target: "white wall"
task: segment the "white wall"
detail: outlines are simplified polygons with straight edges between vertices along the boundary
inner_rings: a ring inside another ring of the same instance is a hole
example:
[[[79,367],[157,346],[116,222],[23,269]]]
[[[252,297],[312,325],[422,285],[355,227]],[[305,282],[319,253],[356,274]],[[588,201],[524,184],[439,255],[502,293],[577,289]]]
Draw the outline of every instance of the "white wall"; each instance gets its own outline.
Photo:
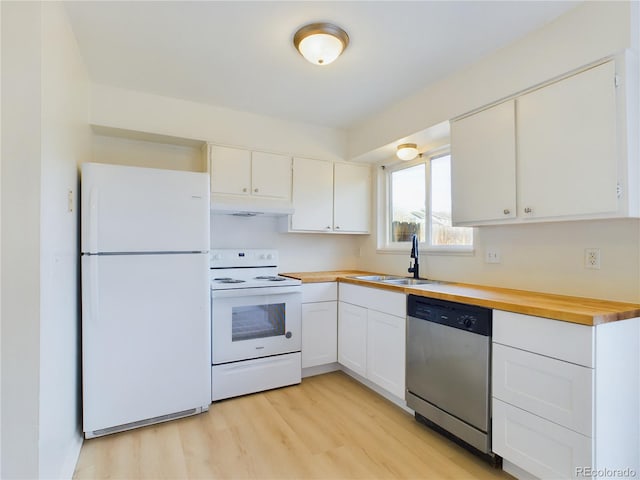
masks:
[[[1,279],[2,275],[0,274],[0,377],[2,370],[2,284]],[[0,213],[2,210],[2,179],[1,175],[2,169],[2,140],[1,142],[2,135],[0,135]],[[2,271],[2,223],[0,220],[0,272]],[[2,383],[0,380],[0,427],[2,424]],[[0,53],[2,49],[2,9],[0,6]],[[1,59],[0,62],[0,112],[2,112],[2,97],[1,93],[2,89],[1,72],[2,72]],[[2,471],[2,435],[0,435],[0,476]],[[0,113],[0,132],[2,132],[2,116]]]
[[[279,272],[321,271],[325,270],[348,269],[356,268],[361,237],[356,235],[281,233],[281,223],[284,217],[237,217],[229,215],[211,215],[212,234],[211,239],[212,248],[273,248],[279,250],[280,259]]]
[[[203,172],[207,172],[206,156],[202,151],[201,146],[192,146],[120,137],[111,135],[94,133],[92,137],[92,154],[91,161],[101,163],[125,165],[142,167]]]
[[[2,478],[38,478],[40,332],[39,327],[40,305],[40,158],[41,52],[41,9],[38,3],[2,2],[2,117],[2,273],[2,417],[1,433],[2,437]],[[20,45],[19,49],[8,46]]]
[[[90,128],[88,124],[88,77],[80,57],[76,42],[64,9],[59,2],[43,2],[42,7],[42,96],[40,258],[41,311],[40,316],[40,392],[39,473],[41,478],[67,478],[72,475],[82,442],[81,429],[81,398],[79,280],[79,196],[78,165],[90,158]],[[72,199],[71,210],[69,203],[69,192]]]
[[[270,117],[166,97],[120,89],[101,85],[93,85],[91,91],[90,120],[92,125],[186,138],[277,153],[285,153],[300,156],[331,160],[341,160],[345,159],[346,136],[344,131],[330,128],[284,121]]]
[[[78,161],[89,155],[88,98],[88,81],[62,6],[58,3],[22,2],[2,2],[2,138],[2,357],[2,478],[71,478],[81,443],[80,424],[79,320],[77,295],[78,279],[78,209],[68,212],[68,190],[72,191],[74,205],[77,205]]]
[[[548,25],[462,71],[426,88],[422,92],[395,105],[349,132],[350,155],[356,155],[501,98],[628,47],[632,47],[637,55],[640,46],[631,42],[638,39],[638,3],[614,2],[586,2]],[[589,297],[640,302],[640,220],[585,221],[476,228],[475,256],[423,255],[421,273],[432,278]],[[405,274],[408,255],[381,254],[376,252],[377,238],[373,235],[362,241],[362,256],[358,264],[361,268]],[[602,266],[601,270],[586,270],[583,265],[584,248],[601,248]],[[485,248],[500,248],[503,263],[495,265],[484,264]]]

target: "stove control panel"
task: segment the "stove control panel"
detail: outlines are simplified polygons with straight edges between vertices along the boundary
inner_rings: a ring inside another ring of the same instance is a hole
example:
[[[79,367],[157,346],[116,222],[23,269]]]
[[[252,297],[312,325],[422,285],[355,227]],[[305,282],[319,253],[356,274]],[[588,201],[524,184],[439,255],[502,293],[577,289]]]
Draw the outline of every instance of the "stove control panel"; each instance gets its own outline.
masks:
[[[277,250],[269,249],[212,249],[210,252],[210,268],[231,268],[254,267],[277,267],[278,263],[278,254]]]

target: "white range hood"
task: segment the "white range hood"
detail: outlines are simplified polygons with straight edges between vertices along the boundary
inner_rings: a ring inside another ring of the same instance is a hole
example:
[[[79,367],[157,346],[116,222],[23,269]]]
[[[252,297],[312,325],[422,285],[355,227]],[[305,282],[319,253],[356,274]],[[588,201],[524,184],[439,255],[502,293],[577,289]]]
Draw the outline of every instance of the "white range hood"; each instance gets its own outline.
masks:
[[[286,216],[294,213],[294,208],[289,206],[269,206],[253,204],[229,203],[212,200],[211,207],[211,211],[215,214],[241,216],[245,217],[260,216]]]

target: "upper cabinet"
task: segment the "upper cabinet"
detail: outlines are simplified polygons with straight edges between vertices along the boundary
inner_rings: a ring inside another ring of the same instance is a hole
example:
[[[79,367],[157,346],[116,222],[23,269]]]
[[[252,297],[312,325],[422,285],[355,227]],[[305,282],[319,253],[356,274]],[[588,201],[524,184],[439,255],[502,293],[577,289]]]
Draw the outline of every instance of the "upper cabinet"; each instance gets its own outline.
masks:
[[[512,100],[451,123],[452,181],[452,202],[454,223],[461,224],[509,219],[516,216],[516,163],[515,102]]]
[[[334,167],[334,190],[333,194],[334,216],[334,230],[361,233],[368,233],[370,226],[371,180],[371,171],[368,165],[360,165],[336,163]]]
[[[615,76],[614,61],[604,64],[517,98],[516,120],[517,136],[518,204],[522,215],[529,217],[549,217],[590,215],[615,212],[618,206],[617,197],[617,163]]]
[[[333,164],[325,161],[299,158],[293,158],[293,181],[292,194],[295,211],[291,218],[291,230],[302,231],[325,231],[329,232],[333,230]]]
[[[209,145],[211,184],[211,195],[230,195],[242,197],[250,196],[258,198],[289,201],[291,197],[291,157],[283,155],[253,151],[235,148]]]
[[[452,159],[452,200],[453,220],[456,225],[476,225],[505,223],[517,221],[539,221],[618,217],[638,215],[634,199],[634,180],[628,181],[629,162],[634,162],[634,155],[627,155],[625,132],[620,119],[622,113],[619,82],[614,61],[610,61],[487,109],[451,122]]]
[[[368,233],[370,220],[371,186],[371,174],[369,165],[344,164],[301,158],[293,158],[293,182],[292,195],[295,212],[291,217],[289,231],[297,231],[339,233]]]

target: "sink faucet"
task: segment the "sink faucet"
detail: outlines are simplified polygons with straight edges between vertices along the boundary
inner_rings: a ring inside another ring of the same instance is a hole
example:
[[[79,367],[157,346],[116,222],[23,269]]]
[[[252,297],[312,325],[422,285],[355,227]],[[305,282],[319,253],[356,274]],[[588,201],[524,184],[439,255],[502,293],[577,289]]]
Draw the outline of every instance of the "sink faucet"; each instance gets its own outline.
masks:
[[[413,266],[410,264],[408,271],[409,273],[413,273],[413,278],[418,279],[419,277],[419,256],[418,239],[416,234],[412,234],[412,247],[410,255],[410,258],[414,259]]]

